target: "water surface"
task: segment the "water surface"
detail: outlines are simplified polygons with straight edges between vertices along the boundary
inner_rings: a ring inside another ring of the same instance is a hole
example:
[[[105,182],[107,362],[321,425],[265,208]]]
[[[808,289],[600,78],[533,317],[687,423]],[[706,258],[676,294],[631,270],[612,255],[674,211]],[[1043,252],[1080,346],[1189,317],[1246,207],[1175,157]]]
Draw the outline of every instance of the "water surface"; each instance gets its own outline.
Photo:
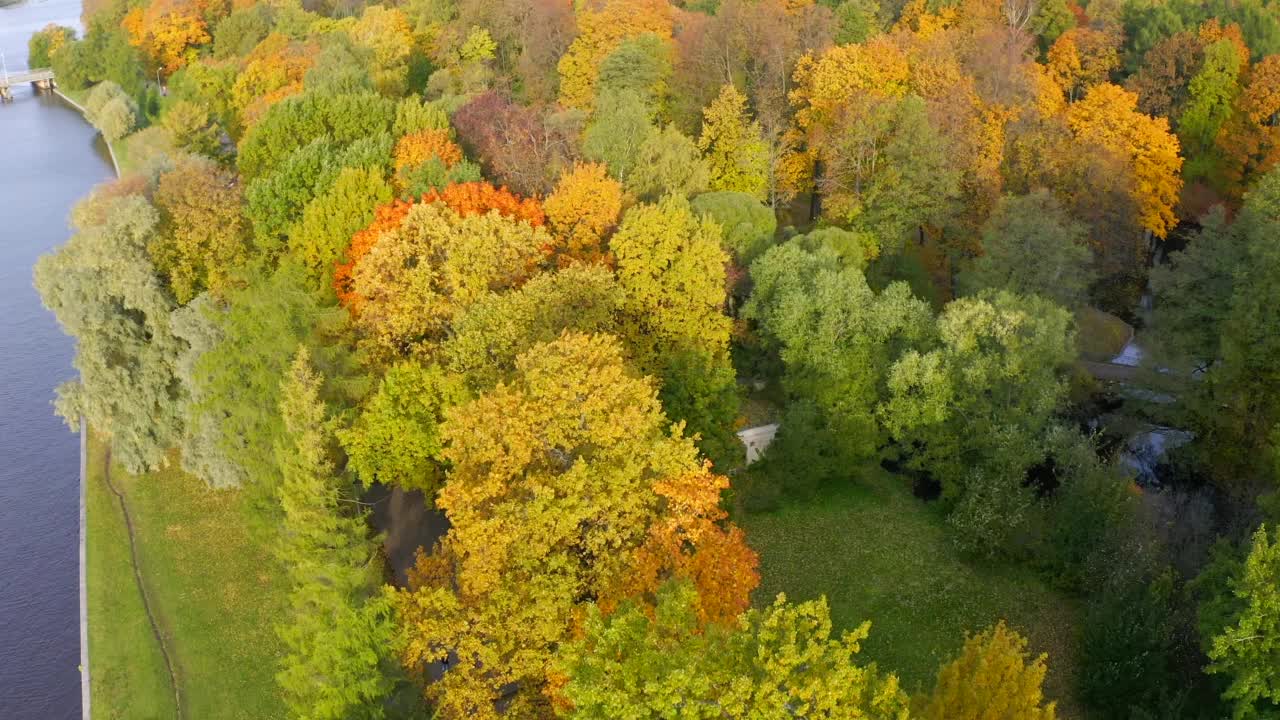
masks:
[[[112,173],[103,143],[77,113],[52,95],[35,96],[28,86],[19,86],[13,103],[0,105],[0,718],[54,720],[80,717],[78,591],[78,441],[52,412],[53,387],[72,376],[73,341],[61,332],[53,316],[43,308],[31,283],[34,260],[66,240],[68,212],[76,200]],[[9,71],[26,68],[27,37],[50,22],[78,27],[79,0],[49,0],[0,7],[0,48]]]

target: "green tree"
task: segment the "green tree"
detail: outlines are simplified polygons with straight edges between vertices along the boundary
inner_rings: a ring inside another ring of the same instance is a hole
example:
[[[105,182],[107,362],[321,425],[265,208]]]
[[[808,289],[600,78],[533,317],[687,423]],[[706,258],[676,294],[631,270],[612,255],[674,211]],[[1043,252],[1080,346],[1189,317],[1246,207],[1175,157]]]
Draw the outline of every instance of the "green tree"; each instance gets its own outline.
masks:
[[[81,378],[58,387],[58,412],[75,428],[82,413],[94,429],[110,438],[115,457],[128,471],[138,473],[158,468],[165,462],[165,452],[178,441],[184,427],[180,410],[186,394],[176,377],[176,365],[182,345],[171,328],[170,315],[175,306],[147,252],[160,224],[159,214],[142,196],[131,195],[106,200],[100,224],[82,224],[64,246],[37,261],[34,281],[45,305],[55,314],[64,330],[78,340],[74,364]]]
[[[882,30],[879,16],[880,4],[874,0],[845,0],[835,6],[835,17],[837,24],[834,40],[838,44],[862,43]]]
[[[1237,44],[1227,38],[1211,44],[1205,48],[1201,69],[1190,79],[1187,103],[1178,121],[1178,136],[1189,159],[1184,172],[1187,178],[1213,177],[1217,170],[1218,160],[1214,155],[1216,138],[1221,127],[1230,116],[1236,98],[1240,91],[1240,77],[1248,58],[1241,57]]]
[[[1270,716],[1280,710],[1280,530],[1276,531],[1274,540],[1269,539],[1265,523],[1253,535],[1252,544],[1241,575],[1234,585],[1234,593],[1244,606],[1236,620],[1214,639],[1208,654],[1212,662],[1207,668],[1208,672],[1227,675],[1231,682],[1223,697],[1234,705],[1234,717],[1238,719]]]
[[[904,283],[894,283],[879,294],[872,291],[859,268],[844,266],[835,250],[822,244],[810,246],[802,240],[794,240],[766,251],[750,268],[755,290],[743,310],[743,316],[758,323],[766,346],[777,351],[785,366],[784,385],[791,397],[813,403],[822,436],[845,466],[871,457],[886,437],[876,417],[876,406],[884,396],[884,384],[894,359],[906,348],[928,343],[933,324],[928,304],[913,297]]]
[[[404,362],[391,367],[383,377],[376,392],[366,402],[354,424],[348,429],[337,431],[349,459],[349,466],[366,486],[380,483],[399,486],[407,490],[421,490],[431,499],[443,477],[440,461],[443,447],[439,429],[445,410],[467,399],[460,378],[448,375],[436,366],[425,367],[413,362]]]
[[[600,64],[596,92],[601,95],[624,92],[635,92],[656,117],[665,116],[669,86],[673,70],[672,48],[670,42],[653,33],[644,33],[624,39]]]
[[[713,221],[695,216],[686,200],[671,194],[655,205],[642,204],[629,209],[610,245],[616,259],[618,283],[623,293],[622,330],[642,370],[662,378],[663,398],[671,418],[687,420],[691,430],[721,448],[728,444],[725,437],[736,414],[735,382],[728,354],[730,320],[724,313],[726,300],[725,265],[727,258],[720,246],[719,230]]]
[[[627,191],[636,198],[652,202],[666,195],[672,195],[687,198],[707,190],[709,174],[707,166],[700,155],[696,144],[672,125],[648,136],[638,149],[634,159],[634,166],[623,183]]]
[[[330,187],[311,200],[288,232],[288,253],[307,268],[316,288],[324,292],[331,292],[334,263],[341,261],[353,234],[365,227],[373,220],[375,208],[391,201],[393,193],[380,168],[346,167],[339,172]]]
[[[941,347],[925,352],[909,350],[895,362],[888,376],[889,399],[879,407],[879,417],[900,446],[911,449],[910,462],[941,480],[944,496],[959,501],[951,523],[961,532],[957,539],[968,549],[996,553],[1030,502],[1021,485],[1026,468],[1042,459],[1041,442],[1054,413],[1065,397],[1066,386],[1058,371],[1076,356],[1070,313],[1049,301],[1034,296],[1022,297],[1003,291],[973,298],[963,298],[948,304],[936,323]],[[965,500],[970,484],[977,494]]]
[[[271,19],[266,5],[255,5],[235,10],[216,24],[213,34],[213,56],[218,59],[245,58],[271,31]]]
[[[255,240],[260,252],[274,258],[285,249],[290,228],[301,219],[305,209],[317,196],[327,193],[344,168],[362,168],[382,173],[390,162],[391,140],[389,134],[381,133],[344,145],[325,135],[318,136],[288,156],[271,172],[253,180],[247,185],[245,214],[253,224]]]
[[[730,83],[721,88],[720,94],[703,112],[702,129],[697,148],[704,154],[709,170],[709,188],[713,191],[729,191],[745,193],[760,201],[766,199],[769,168],[769,149],[763,138],[759,123],[749,120],[746,104],[746,97]]]
[[[260,121],[241,139],[237,161],[242,177],[248,182],[278,167],[283,159],[316,138],[327,135],[333,142],[342,145],[389,131],[395,116],[395,103],[374,92],[336,94],[310,93],[289,97],[271,106]]]
[[[1161,347],[1174,359],[1191,361],[1199,366],[1207,367],[1222,356],[1220,343],[1225,322],[1230,312],[1236,275],[1245,259],[1241,233],[1229,226],[1222,208],[1218,207],[1201,220],[1201,228],[1182,251],[1170,253],[1168,263],[1155,265],[1151,271],[1151,285],[1154,297],[1152,325]]]
[[[935,686],[924,707],[922,717],[926,720],[1052,720],[1056,717],[1055,702],[1043,703],[1042,684],[1047,670],[1045,653],[1030,659],[1026,651],[1027,640],[1001,622],[967,639],[959,656],[944,665],[939,671]]]
[[[202,467],[219,469],[227,474],[202,477],[214,487],[249,485],[269,494],[279,485],[279,468],[272,449],[285,432],[279,415],[280,381],[300,345],[308,346],[313,360],[330,380],[329,396],[344,400],[361,389],[342,335],[346,321],[345,310],[322,307],[308,286],[304,272],[294,264],[286,264],[269,276],[250,275],[244,287],[229,293],[225,307],[203,303],[199,309],[206,316],[188,319],[187,326],[209,340],[192,342],[192,347],[209,346],[196,357],[187,359],[191,368],[191,403],[186,409],[189,424],[203,426],[203,454],[217,458]]]
[[[583,154],[588,159],[604,163],[613,177],[625,185],[637,166],[640,149],[649,139],[658,133],[652,122],[651,112],[646,106],[642,96],[635,92],[621,92],[602,94],[597,102],[592,121],[587,127],[583,135]]]
[[[76,31],[72,28],[51,23],[32,35],[28,40],[28,68],[51,68],[53,57],[70,43],[75,42]]]
[[[881,675],[873,663],[858,665],[855,658],[870,629],[870,622],[834,638],[826,599],[790,605],[782,594],[768,608],[746,612],[733,627],[700,627],[694,607],[695,594],[689,586],[670,582],[659,590],[656,609],[650,615],[632,604],[606,618],[594,605],[588,610],[581,638],[563,646],[554,663],[566,679],[560,690],[571,718],[627,718],[800,717],[854,720],[905,720],[908,716],[907,698],[893,674]]]
[[[1067,307],[1077,307],[1086,303],[1088,288],[1093,278],[1089,266],[1091,254],[1087,245],[1087,227],[1073,219],[1048,191],[1040,190],[1029,195],[1004,197],[982,228],[982,253],[960,276],[960,286],[967,295],[986,289],[1002,289],[1018,294],[1035,294]]]
[[[571,266],[558,271],[538,274],[520,288],[504,293],[492,293],[469,308],[455,321],[452,335],[441,350],[451,370],[465,377],[469,387],[478,392],[489,390],[515,370],[515,359],[535,345],[555,340],[566,330],[588,333],[616,333],[622,301],[622,293],[612,273],[604,267],[584,264]]]
[[[381,572],[377,538],[371,538],[365,518],[348,510],[359,505],[343,503],[349,485],[337,474],[332,458],[332,424],[320,395],[323,380],[311,366],[306,348],[299,348],[281,384],[279,409],[284,428],[274,447],[282,478],[278,493],[283,518],[276,551],[290,581],[289,608],[277,631],[287,648],[277,678],[293,718],[316,720],[383,717],[383,700],[393,686],[381,667],[392,636],[390,607],[378,590]]]
[[[939,225],[948,220],[954,211],[959,192],[960,174],[948,151],[948,142],[930,122],[924,101],[915,95],[899,99],[869,99],[862,109],[846,112],[840,126],[832,134],[824,153],[825,166],[817,184],[823,195],[823,212],[827,217],[872,233],[888,252],[901,247],[909,233],[918,231],[922,225]]]
[[[221,154],[220,130],[206,109],[196,103],[185,100],[179,100],[169,105],[162,118],[161,123],[164,128],[169,131],[175,143],[180,147],[193,153],[215,158]]]
[[[773,243],[777,227],[777,217],[773,210],[749,194],[738,192],[722,191],[701,194],[691,200],[690,207],[698,215],[712,218],[721,229],[721,246],[740,264],[747,266]]]

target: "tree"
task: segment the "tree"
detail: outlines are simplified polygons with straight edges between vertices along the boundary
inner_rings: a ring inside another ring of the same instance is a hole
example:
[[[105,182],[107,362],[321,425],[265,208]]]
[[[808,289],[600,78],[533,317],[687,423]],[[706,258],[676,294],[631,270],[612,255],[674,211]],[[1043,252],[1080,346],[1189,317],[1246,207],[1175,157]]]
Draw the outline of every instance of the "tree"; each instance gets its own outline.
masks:
[[[33,68],[47,68],[52,66],[53,58],[71,43],[75,42],[76,31],[72,28],[51,23],[37,32],[32,34],[28,40],[28,67]]]
[[[588,159],[605,164],[613,177],[625,185],[629,183],[632,172],[638,167],[641,148],[659,132],[652,124],[651,114],[639,94],[629,91],[605,94],[598,100],[592,122],[587,127],[583,136],[583,155]]]
[[[261,120],[269,108],[284,99],[302,93],[306,75],[315,65],[319,49],[315,44],[295,41],[280,32],[272,32],[245,58],[243,69],[239,72],[231,89],[231,102],[237,113],[239,126],[250,129]]]
[[[1183,250],[1169,254],[1168,264],[1153,266],[1150,277],[1154,298],[1152,323],[1162,346],[1176,358],[1191,360],[1202,366],[1208,365],[1221,357],[1220,344],[1224,323],[1230,313],[1235,277],[1245,258],[1240,234],[1228,227],[1223,209],[1219,207],[1201,220],[1202,228]]]
[[[892,674],[881,676],[874,664],[858,665],[854,659],[869,632],[870,622],[834,638],[826,599],[791,605],[781,594],[769,608],[747,612],[734,626],[701,628],[694,607],[695,593],[686,585],[670,582],[659,591],[656,611],[650,614],[632,605],[607,617],[594,607],[588,610],[582,636],[561,650],[554,663],[563,683],[557,690],[563,714],[572,718],[605,717],[781,717],[798,712],[807,718],[903,720],[908,716],[907,698]]]
[[[1233,623],[1214,639],[1208,655],[1213,662],[1206,668],[1208,672],[1227,675],[1232,681],[1222,697],[1234,704],[1234,718],[1263,717],[1280,708],[1280,531],[1274,541],[1270,541],[1265,523],[1254,533],[1251,548],[1239,579],[1233,583],[1235,595],[1245,606]]]
[[[344,167],[365,169],[381,176],[388,162],[391,145],[390,137],[384,133],[356,141],[346,146],[333,142],[329,137],[322,135],[288,156],[271,173],[250,181],[247,186],[245,214],[253,225],[256,245],[265,256],[274,257],[283,252],[291,226],[298,222],[307,207],[315,198],[328,192]]]
[[[1035,294],[1067,307],[1078,307],[1085,304],[1092,274],[1088,268],[1091,254],[1087,245],[1087,228],[1069,216],[1059,202],[1044,189],[1029,195],[1003,198],[982,229],[982,253],[960,277],[960,284],[968,295],[987,289],[1002,289],[1018,294]]]
[[[961,654],[940,668],[936,684],[924,708],[923,719],[932,720],[1052,720],[1056,717],[1055,703],[1042,704],[1042,683],[1047,670],[1045,653],[1028,661],[1025,638],[1009,628],[1002,621],[980,633],[967,638]]]
[[[699,149],[705,155],[709,171],[709,188],[713,191],[728,191],[745,193],[759,200],[765,199],[767,190],[768,152],[759,124],[748,120],[745,97],[732,84],[724,86],[716,100],[704,110],[702,132],[698,142]]]
[[[125,96],[118,96],[106,103],[96,115],[95,124],[108,142],[113,143],[122,139],[136,128],[137,122],[138,108],[132,98]]]
[[[293,152],[322,136],[328,135],[332,141],[340,145],[375,136],[389,129],[394,118],[395,104],[373,92],[335,94],[306,93],[286,98],[270,106],[260,121],[249,130],[240,141],[237,163],[243,180],[248,182],[276,168]]]
[[[1202,65],[1205,47],[1194,32],[1184,31],[1176,33],[1157,44],[1144,55],[1141,68],[1126,81],[1126,89],[1138,94],[1140,111],[1151,116],[1180,117],[1188,98],[1188,86],[1192,77]]]
[[[844,266],[834,248],[818,243],[809,244],[801,237],[765,251],[750,267],[755,288],[741,314],[759,325],[766,346],[777,351],[785,366],[784,386],[790,396],[812,403],[818,414],[816,431],[845,466],[871,457],[886,435],[876,418],[876,407],[884,393],[884,383],[894,358],[904,349],[926,341],[933,321],[927,304],[912,297],[905,283],[894,283],[878,295],[871,290],[858,266]]]
[[[1127,161],[1135,180],[1133,198],[1138,207],[1141,226],[1162,239],[1177,221],[1174,211],[1182,184],[1179,172],[1182,166],[1177,139],[1170,132],[1166,118],[1153,118],[1137,112],[1137,96],[1112,84],[1101,84],[1088,91],[1084,98],[1069,107],[1066,117],[1067,124],[1079,140],[1096,145]]]
[[[1228,118],[1240,88],[1240,77],[1248,57],[1230,40],[1224,38],[1205,47],[1203,65],[1189,83],[1187,105],[1178,120],[1178,134],[1183,147],[1191,159],[1185,173],[1189,179],[1216,175],[1217,160],[1213,157],[1216,139],[1220,129]]]
[[[271,19],[266,7],[258,5],[234,10],[215,26],[213,34],[213,56],[218,59],[229,59],[247,56],[271,32]]]
[[[1268,173],[1280,160],[1280,94],[1275,90],[1280,81],[1280,55],[1272,55],[1265,58],[1249,69],[1246,84],[1238,97],[1235,114],[1222,128],[1216,140],[1217,147],[1223,158],[1223,175],[1228,184],[1227,190],[1237,198],[1254,179]]]
[[[409,59],[414,47],[414,38],[408,20],[403,10],[374,5],[367,7],[348,33],[356,45],[368,52],[368,63],[374,87],[384,95],[395,96],[403,94],[409,70]]]
[[[735,192],[712,192],[699,195],[692,199],[690,206],[697,215],[711,217],[721,229],[722,246],[740,265],[747,266],[773,242],[777,226],[777,217],[770,208],[749,195]]]
[[[182,346],[171,329],[170,314],[174,307],[146,250],[156,233],[161,218],[155,209],[140,195],[131,194],[106,200],[99,225],[81,225],[64,246],[36,262],[35,285],[45,305],[55,314],[64,330],[78,341],[74,364],[81,378],[58,387],[58,412],[75,428],[82,414],[96,430],[109,438],[116,458],[129,472],[140,473],[163,466],[166,451],[179,439],[183,426],[180,410],[186,392],[175,377],[175,365]]]
[[[279,407],[285,431],[276,443],[275,458],[283,475],[278,494],[283,514],[277,553],[290,581],[289,610],[277,631],[287,649],[277,677],[293,718],[383,718],[382,704],[392,685],[381,666],[392,632],[389,606],[378,592],[378,540],[370,537],[364,517],[343,511],[343,483],[331,460],[331,423],[320,395],[322,380],[311,366],[305,347],[299,349],[283,381]]]
[[[923,100],[914,95],[898,100],[869,101],[865,106],[847,111],[833,128],[834,135],[824,145],[825,170],[817,183],[824,196],[824,214],[840,222],[850,224],[877,237],[886,250],[900,248],[907,235],[925,225],[941,225],[953,213],[959,190],[960,174],[949,154],[946,141],[930,123]]]
[[[626,38],[651,33],[668,42],[672,34],[671,8],[667,3],[656,0],[611,0],[597,10],[586,6],[577,13],[578,35],[559,62],[561,105],[586,110],[592,108],[596,95],[596,84],[602,63]]]
[[[1021,484],[1026,468],[1042,459],[1041,440],[1067,389],[1058,371],[1076,356],[1070,314],[1051,302],[1034,296],[1025,298],[1003,291],[979,297],[959,299],[947,305],[936,324],[941,347],[926,352],[907,350],[893,365],[887,378],[888,398],[878,409],[878,417],[901,447],[909,449],[909,463],[929,472],[942,483],[944,497],[961,500],[951,522],[961,533],[958,539],[966,549],[996,553],[1030,503]],[[964,502],[971,486],[976,492]]]
[[[205,289],[219,295],[228,291],[233,272],[249,258],[248,229],[241,213],[241,194],[233,174],[220,168],[210,160],[194,156],[178,160],[173,169],[160,175],[155,189],[154,200],[161,217],[160,231],[147,248],[159,272],[166,277],[170,289],[179,304],[185,304]]]
[[[342,260],[344,251],[353,234],[365,227],[374,219],[375,208],[392,201],[392,188],[384,179],[381,170],[371,168],[349,167],[341,170],[329,188],[307,203],[300,218],[288,230],[288,250],[290,255],[305,266],[315,282],[315,286],[323,291],[331,287],[335,264]]]
[[[459,378],[448,375],[435,365],[427,367],[411,362],[404,362],[391,367],[383,377],[376,392],[364,405],[357,420],[349,429],[339,430],[337,434],[349,458],[349,465],[366,488],[376,483],[398,486],[407,490],[422,490],[428,498],[432,498],[443,476],[441,462],[443,447],[439,428],[446,410],[467,398]]]
[[[178,146],[192,153],[212,157],[216,157],[221,154],[220,130],[212,120],[207,110],[195,103],[185,100],[178,100],[168,107],[161,120],[161,124],[171,135]]]
[[[572,165],[572,158],[576,152],[577,130],[554,123],[553,116],[543,116],[537,109],[522,106],[495,92],[485,92],[475,96],[453,114],[452,119],[460,140],[471,156],[479,161],[489,179],[524,195],[543,194],[549,192],[563,169]]]
[[[195,47],[209,42],[212,38],[208,35],[206,20],[202,17],[194,3],[189,0],[158,0],[147,5],[135,7],[127,13],[120,24],[128,32],[130,44],[146,53],[152,65],[170,74],[178,70],[195,58]]]
[[[496,717],[499,697],[506,713],[521,716],[544,711],[547,660],[554,647],[569,640],[577,607],[630,572],[632,557],[654,523],[678,515],[678,505],[663,514],[659,485],[685,479],[722,488],[724,480],[708,474],[693,446],[664,416],[651,380],[639,377],[626,366],[619,342],[608,336],[566,333],[554,342],[536,345],[517,359],[514,378],[451,412],[443,430],[451,473],[436,502],[448,515],[452,527],[431,556],[421,556],[408,590],[396,591],[395,599],[401,622],[401,658],[409,667],[449,656],[449,670],[426,690],[444,717]]]
[[[489,389],[514,372],[516,358],[540,343],[552,342],[567,330],[583,333],[616,333],[622,301],[622,293],[612,273],[607,268],[592,265],[571,265],[555,272],[540,273],[516,290],[499,294],[492,293],[471,306],[454,324],[453,333],[441,350],[449,369],[465,378],[468,386],[480,393]]]
[[[1111,75],[1120,66],[1120,59],[1117,51],[1118,39],[1110,33],[1086,27],[1077,27],[1061,33],[1048,50],[1046,67],[1048,75],[1066,95],[1069,101],[1073,101],[1087,93],[1093,86],[1108,83]]]
[[[627,212],[610,245],[616,259],[618,281],[623,293],[623,335],[628,341],[641,368],[664,379],[665,406],[674,418],[688,420],[692,429],[711,439],[726,432],[735,412],[732,370],[728,363],[729,319],[724,315],[726,254],[720,249],[718,227],[710,220],[696,218],[685,199],[670,195],[655,205],[637,205]],[[696,388],[697,380],[712,380],[711,387]],[[682,395],[684,400],[674,407],[671,401]]]
[[[669,84],[672,73],[672,47],[669,39],[647,32],[624,39],[600,64],[597,91],[598,95],[620,92],[634,92],[642,98],[649,110],[659,117],[665,116],[668,103]]]
[[[428,201],[410,208],[396,228],[379,236],[366,254],[353,260],[350,289],[358,297],[356,323],[376,357],[386,360],[427,353],[446,337],[456,315],[491,291],[518,286],[526,280],[553,244],[544,229],[504,217],[498,213],[460,215],[449,207]]]
[[[881,31],[878,3],[871,0],[845,0],[835,7],[836,19],[839,25],[834,37],[836,44],[841,45],[862,43]]]
[[[184,465],[214,487],[250,486],[257,498],[270,498],[279,485],[281,470],[275,459],[274,447],[286,432],[279,413],[280,381],[301,344],[309,348],[312,362],[327,377],[326,396],[349,402],[349,393],[360,391],[359,375],[352,367],[351,351],[342,336],[347,318],[341,310],[321,306],[307,286],[305,273],[297,265],[285,264],[269,276],[249,275],[245,286],[228,293],[225,306],[205,302],[184,310],[196,315],[183,324],[196,336],[189,340],[195,356],[182,359],[190,369],[190,401],[184,408],[192,444],[184,453]]]
[[[655,201],[666,194],[686,198],[707,190],[709,172],[706,164],[701,157],[696,144],[672,125],[668,125],[663,130],[649,134],[639,147],[633,159],[634,165],[623,184],[632,196],[648,201]]]
[[[622,185],[608,176],[606,166],[599,163],[574,164],[572,171],[562,174],[554,192],[544,201],[544,207],[551,230],[557,239],[560,251],[565,259],[594,262],[604,259],[604,240],[617,224],[622,208]]]

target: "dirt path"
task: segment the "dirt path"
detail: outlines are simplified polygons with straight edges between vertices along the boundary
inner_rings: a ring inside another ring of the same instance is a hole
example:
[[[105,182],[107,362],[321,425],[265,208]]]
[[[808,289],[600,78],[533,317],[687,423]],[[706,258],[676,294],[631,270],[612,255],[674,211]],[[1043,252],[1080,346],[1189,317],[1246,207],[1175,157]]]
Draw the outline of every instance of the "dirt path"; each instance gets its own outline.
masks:
[[[116,496],[125,521],[130,547],[133,573],[153,635],[163,656],[175,702],[175,713],[178,720],[183,720],[184,716],[177,677],[171,655],[151,608],[149,597],[144,585],[141,573],[134,528],[125,496],[115,486],[111,480],[111,452],[109,447],[105,455],[104,472],[103,476],[108,489]]]

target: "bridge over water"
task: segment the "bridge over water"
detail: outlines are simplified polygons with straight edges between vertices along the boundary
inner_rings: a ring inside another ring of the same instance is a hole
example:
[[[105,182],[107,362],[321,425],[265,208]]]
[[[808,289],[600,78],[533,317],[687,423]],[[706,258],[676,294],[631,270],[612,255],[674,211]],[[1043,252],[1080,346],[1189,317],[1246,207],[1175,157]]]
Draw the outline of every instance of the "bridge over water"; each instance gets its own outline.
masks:
[[[0,73],[0,101],[5,102],[12,100],[12,87],[24,83],[30,83],[39,90],[49,90],[55,86],[53,70],[45,68],[29,70],[18,72],[7,72]]]

